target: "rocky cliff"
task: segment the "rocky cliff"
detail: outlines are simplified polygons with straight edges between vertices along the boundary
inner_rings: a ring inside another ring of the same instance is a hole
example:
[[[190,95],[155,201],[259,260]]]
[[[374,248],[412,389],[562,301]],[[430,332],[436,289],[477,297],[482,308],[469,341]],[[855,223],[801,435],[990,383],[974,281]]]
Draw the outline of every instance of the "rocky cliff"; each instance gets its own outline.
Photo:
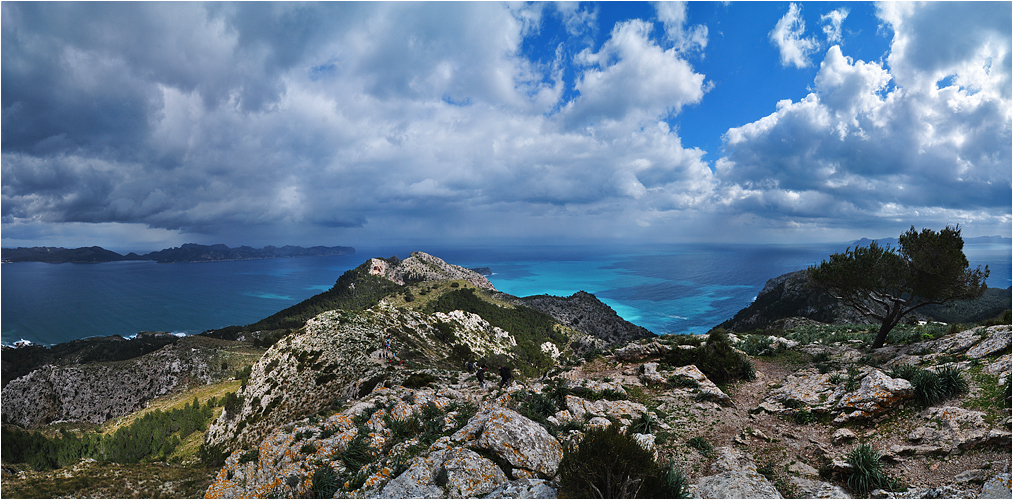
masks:
[[[634,340],[653,337],[653,333],[642,327],[633,324],[621,318],[616,312],[593,295],[582,290],[568,297],[559,297],[547,295],[541,295],[510,299],[512,302],[530,307],[550,315],[562,324],[596,338],[601,339],[610,345],[630,342]]]
[[[822,323],[864,323],[870,320],[857,311],[840,303],[833,297],[821,291],[809,287],[805,270],[800,270],[769,279],[752,304],[741,310],[719,326],[731,331],[742,332],[768,327],[777,321],[795,317],[802,317]]]
[[[236,359],[242,355],[231,351],[237,346],[226,341],[191,337],[164,346],[154,351],[135,358],[119,361],[55,364],[46,364],[8,383],[2,390],[2,421],[25,427],[35,427],[58,421],[78,421],[101,423],[111,418],[122,416],[142,408],[153,398],[181,391],[187,388],[208,384],[230,377],[242,362]],[[17,349],[4,352],[5,362],[8,356],[17,357]]]

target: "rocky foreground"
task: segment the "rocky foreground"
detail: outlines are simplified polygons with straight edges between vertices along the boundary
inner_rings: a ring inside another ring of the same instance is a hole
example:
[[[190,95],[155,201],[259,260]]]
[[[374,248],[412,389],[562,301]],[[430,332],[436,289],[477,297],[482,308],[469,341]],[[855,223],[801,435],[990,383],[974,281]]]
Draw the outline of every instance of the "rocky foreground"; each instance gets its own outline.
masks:
[[[657,337],[625,321],[591,295],[514,297],[496,291],[482,275],[419,252],[406,259],[372,259],[343,276],[327,298],[349,306],[312,314],[299,329],[281,331],[271,347],[204,337],[185,338],[138,357],[109,363],[45,364],[13,379],[2,389],[5,432],[14,424],[47,433],[55,420],[101,423],[107,444],[117,416],[128,422],[145,407],[197,399],[216,408],[202,427],[161,458],[147,457],[132,465],[104,463],[101,449],[55,472],[4,463],[3,496],[260,498],[264,497],[371,498],[548,498],[598,495],[579,492],[573,457],[603,429],[619,430],[616,439],[636,447],[618,455],[603,448],[587,465],[605,460],[664,473],[664,495],[704,498],[1010,498],[1012,423],[1010,405],[1011,325],[951,329],[941,325],[908,326],[885,348],[869,351],[872,326],[833,326],[802,320],[775,332]],[[625,475],[618,496],[643,496],[650,478]],[[466,360],[490,365],[484,384],[463,368]],[[502,388],[496,366],[513,366],[513,376]],[[63,423],[60,432],[85,435],[76,423]]]
[[[881,498],[1010,498],[1010,414],[993,390],[1010,376],[1010,326],[965,331],[929,342],[914,343],[869,355],[848,342],[799,344],[788,339],[770,339],[776,355],[755,357],[756,379],[718,387],[693,366],[673,367],[658,363],[670,349],[681,349],[678,336],[630,344],[590,363],[558,370],[546,378],[511,382],[504,390],[480,387],[472,374],[432,369],[407,387],[403,373],[334,409],[276,427],[257,443],[232,452],[207,493],[208,498],[295,497],[321,494],[362,498],[446,497],[551,498],[558,496],[557,470],[565,448],[578,443],[586,429],[614,425],[623,428],[657,456],[673,458],[688,478],[690,493],[699,498],[850,498],[847,455],[860,443],[869,443],[881,454],[885,473],[896,480],[895,492],[877,488],[870,495]],[[968,394],[925,407],[916,403],[911,382],[886,374],[904,364],[933,370],[955,365],[971,378]],[[559,402],[540,424],[531,406],[538,394]]]

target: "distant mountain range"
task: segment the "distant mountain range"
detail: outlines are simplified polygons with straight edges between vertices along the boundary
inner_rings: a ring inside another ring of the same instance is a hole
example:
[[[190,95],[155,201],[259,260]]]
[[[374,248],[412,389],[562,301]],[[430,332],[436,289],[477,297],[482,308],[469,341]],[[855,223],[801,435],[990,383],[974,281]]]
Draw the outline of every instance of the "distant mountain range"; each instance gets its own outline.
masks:
[[[268,246],[258,249],[247,246],[231,248],[223,244],[203,245],[189,243],[181,246],[140,255],[132,252],[124,255],[96,246],[70,249],[60,247],[2,248],[2,262],[90,263],[138,260],[151,260],[161,263],[188,262],[203,262],[263,259],[286,257],[327,256],[354,254],[355,248],[338,246],[333,247],[315,246],[307,248],[288,245],[282,247]]]

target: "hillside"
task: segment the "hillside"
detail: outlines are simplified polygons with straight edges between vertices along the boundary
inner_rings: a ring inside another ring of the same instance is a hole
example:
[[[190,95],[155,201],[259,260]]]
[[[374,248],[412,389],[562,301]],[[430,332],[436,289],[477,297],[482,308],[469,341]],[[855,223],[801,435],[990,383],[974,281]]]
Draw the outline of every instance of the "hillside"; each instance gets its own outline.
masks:
[[[32,402],[8,396],[27,387],[49,390],[72,402],[123,380],[144,380],[147,367],[172,366],[181,383],[141,399],[122,399],[152,384],[123,384],[122,394],[104,398],[123,406],[120,418],[43,425],[33,433],[4,423],[2,493],[4,497],[323,497],[385,498],[440,497],[536,498],[612,496],[727,498],[851,498],[1010,497],[1011,444],[1010,379],[1013,332],[1009,324],[958,329],[936,324],[898,326],[885,347],[872,352],[873,325],[800,324],[763,335],[714,332],[707,336],[654,336],[624,322],[591,295],[514,297],[485,286],[479,275],[424,253],[404,259],[373,259],[341,276],[333,289],[270,319],[278,328],[267,333],[244,327],[183,339],[132,359],[62,366],[46,365],[8,383],[3,396],[5,421],[24,422]],[[466,360],[489,366],[484,388],[473,372],[462,371]],[[512,366],[514,375],[502,389],[496,367]],[[110,404],[93,400],[96,416]],[[56,419],[51,411],[36,426]],[[235,339],[207,338],[215,333]]]
[[[745,332],[782,325],[787,320],[802,318],[826,324],[860,324],[870,321],[864,315],[838,301],[827,293],[809,287],[805,271],[799,270],[770,279],[752,303],[718,326],[736,332]],[[1001,289],[988,288],[982,298],[966,301],[959,301],[943,306],[926,306],[915,311],[911,317],[915,320],[928,320],[949,323],[975,323],[999,316],[1013,305],[1013,288]]]

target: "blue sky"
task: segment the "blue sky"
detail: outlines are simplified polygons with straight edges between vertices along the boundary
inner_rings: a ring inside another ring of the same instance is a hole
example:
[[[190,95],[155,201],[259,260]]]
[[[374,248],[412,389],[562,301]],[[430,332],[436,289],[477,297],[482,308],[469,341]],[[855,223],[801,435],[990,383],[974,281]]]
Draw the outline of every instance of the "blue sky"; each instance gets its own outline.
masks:
[[[910,2],[468,3],[38,3],[2,3],[2,246],[102,246],[123,251],[154,250],[187,242],[265,245],[499,244],[508,243],[821,242],[895,236],[910,227],[962,226],[965,236],[1011,235],[1012,122],[1011,2]]]

